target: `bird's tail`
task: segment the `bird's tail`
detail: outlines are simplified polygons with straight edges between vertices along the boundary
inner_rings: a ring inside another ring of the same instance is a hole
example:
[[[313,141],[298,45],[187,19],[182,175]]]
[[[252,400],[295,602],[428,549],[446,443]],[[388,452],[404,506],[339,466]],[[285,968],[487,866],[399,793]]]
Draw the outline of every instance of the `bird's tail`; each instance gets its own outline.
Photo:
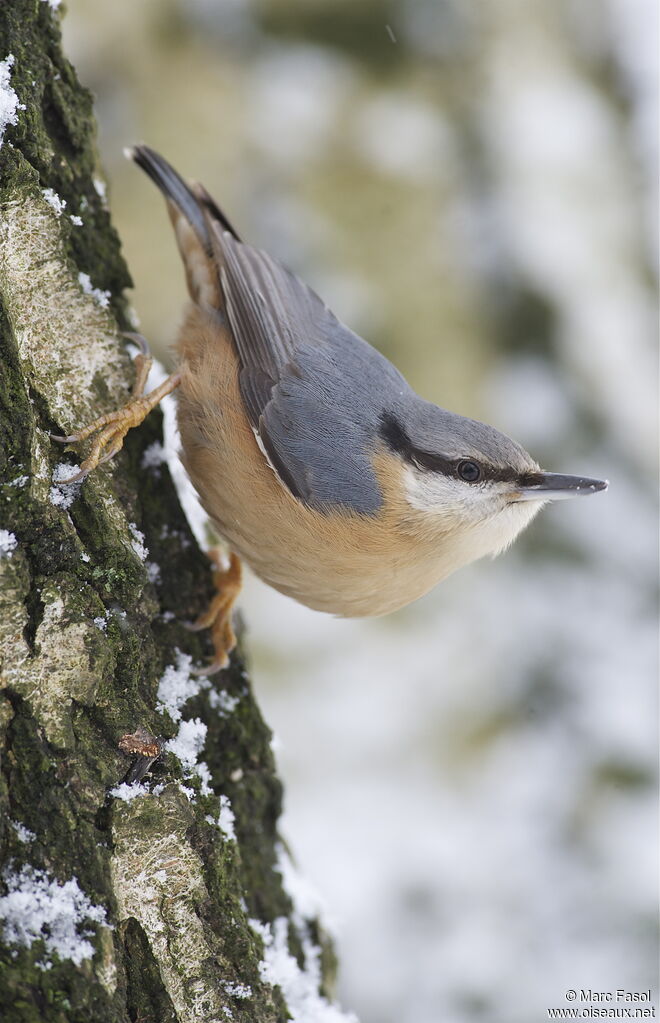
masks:
[[[159,154],[146,145],[140,144],[125,150],[125,155],[136,163],[154,182],[165,197],[181,254],[186,268],[189,290],[196,301],[211,301],[211,292],[217,292],[217,268],[213,268],[215,250],[212,240],[212,222],[218,223],[224,231],[228,231],[238,239],[237,232],[209,194],[199,183],[187,184],[174,168]],[[220,300],[219,293],[210,303],[216,305]]]
[[[124,151],[126,156],[134,161],[153,181],[167,199],[176,206],[193,228],[208,254],[211,253],[210,237],[203,211],[198,200],[188,185],[173,167],[159,154],[146,145],[137,145]]]

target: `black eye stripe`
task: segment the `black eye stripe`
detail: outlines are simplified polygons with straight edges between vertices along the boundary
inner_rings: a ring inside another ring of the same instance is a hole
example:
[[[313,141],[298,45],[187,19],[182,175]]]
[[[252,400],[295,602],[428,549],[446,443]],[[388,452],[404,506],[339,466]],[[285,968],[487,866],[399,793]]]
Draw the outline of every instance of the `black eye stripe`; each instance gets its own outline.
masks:
[[[447,476],[461,478],[458,474],[459,466],[467,462],[477,464],[481,472],[479,479],[472,482],[481,482],[488,481],[517,483],[520,487],[538,485],[542,480],[542,474],[533,472],[519,473],[514,468],[494,466],[475,458],[448,459],[441,455],[416,448],[412,443],[401,423],[393,413],[383,413],[381,418],[380,433],[390,450],[398,454],[406,461],[423,471],[440,472]]]

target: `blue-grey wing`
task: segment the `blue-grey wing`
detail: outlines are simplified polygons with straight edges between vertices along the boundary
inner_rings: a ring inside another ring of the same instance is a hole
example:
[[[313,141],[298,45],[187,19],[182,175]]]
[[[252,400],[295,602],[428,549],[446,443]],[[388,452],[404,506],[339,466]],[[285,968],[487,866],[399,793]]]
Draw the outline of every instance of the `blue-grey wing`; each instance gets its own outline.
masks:
[[[403,378],[383,356],[339,322],[315,292],[262,251],[253,248],[218,230],[216,240],[222,252],[221,280],[228,316],[241,366],[240,389],[250,423],[280,479],[299,500],[318,510],[340,506],[362,514],[376,514],[383,500],[372,463],[382,413],[410,389]]]

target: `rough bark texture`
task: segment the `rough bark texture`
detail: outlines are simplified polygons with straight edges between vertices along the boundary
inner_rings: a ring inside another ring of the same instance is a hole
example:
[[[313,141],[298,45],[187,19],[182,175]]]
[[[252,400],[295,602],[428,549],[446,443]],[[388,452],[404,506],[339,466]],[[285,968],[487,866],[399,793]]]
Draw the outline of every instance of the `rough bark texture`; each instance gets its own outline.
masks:
[[[211,794],[200,773],[167,752],[139,796],[128,802],[110,795],[131,763],[117,748],[118,737],[141,726],[168,739],[177,733],[180,724],[156,709],[159,679],[181,649],[200,662],[210,654],[204,637],[194,637],[181,624],[199,614],[210,594],[208,563],[193,539],[166,468],[150,473],[141,468],[142,452],[160,434],[159,412],[127,439],[123,453],[74,490],[53,485],[53,469],[78,457],[50,441],[49,432],[69,432],[127,399],[132,378],[131,364],[118,330],[128,326],[122,289],[131,284],[104,201],[97,188],[92,103],[61,51],[57,16],[44,1],[18,0],[0,6],[0,59],[12,53],[11,84],[23,106],[0,151],[0,497],[0,528],[14,534],[17,544],[0,559],[1,692],[0,697],[0,857],[4,870],[5,943],[0,946],[0,1017],[8,1021],[271,1021],[288,1019],[286,1000],[262,961],[282,938],[300,965],[313,947],[323,949],[311,973],[329,983],[334,957],[318,926],[295,910],[281,878],[283,852],[275,829],[282,799],[266,727],[255,704],[240,652],[213,686],[205,686],[184,705],[183,719],[199,719],[208,727],[203,757],[211,772]],[[73,878],[87,900],[68,922],[92,943],[88,954],[67,957],[59,935],[67,920],[35,923],[31,916],[40,893],[55,902]],[[236,842],[217,827],[221,794],[229,798],[235,816]],[[107,308],[80,286],[80,272],[111,297]],[[50,188],[68,205],[59,215],[43,195]],[[144,535],[150,561],[142,557],[135,527]],[[15,919],[22,892],[26,897],[23,924]],[[271,929],[250,925],[250,919],[272,924]]]

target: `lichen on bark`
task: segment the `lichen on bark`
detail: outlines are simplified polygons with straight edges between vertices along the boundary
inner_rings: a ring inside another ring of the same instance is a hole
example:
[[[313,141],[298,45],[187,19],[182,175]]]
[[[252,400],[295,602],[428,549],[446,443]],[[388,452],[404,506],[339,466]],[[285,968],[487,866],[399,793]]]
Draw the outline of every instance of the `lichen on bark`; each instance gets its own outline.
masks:
[[[141,468],[142,452],[160,435],[159,413],[128,438],[121,455],[75,488],[58,483],[56,467],[78,457],[51,442],[50,432],[68,432],[126,400],[133,374],[119,331],[129,326],[124,290],[130,283],[99,183],[91,102],[61,51],[58,16],[47,3],[18,0],[0,6],[0,59],[12,53],[11,84],[22,104],[17,122],[6,130],[0,155],[0,526],[15,539],[0,556],[0,854],[4,885],[0,894],[0,1017],[13,1021],[240,1021],[284,1021],[297,1008],[287,1004],[267,947],[283,929],[289,940],[278,950],[294,973],[315,960],[303,987],[323,1019],[340,1019],[325,998],[335,968],[332,949],[318,922],[296,911],[283,879],[277,823],[282,801],[267,728],[256,706],[240,649],[216,685],[200,684],[180,710],[204,741],[204,770],[192,770],[168,751],[130,801],[113,794],[131,762],[116,748],[119,737],[141,726],[166,739],[176,735],[180,723],[157,709],[158,683],[181,649],[201,663],[208,654],[207,641],[183,628],[211,596],[207,560],[194,541],[165,464],[152,473]],[[235,816],[235,838],[218,825],[221,794]],[[42,894],[41,919],[18,881],[26,876]],[[77,904],[79,917],[66,918],[66,904]],[[158,571],[149,571],[140,537]]]

